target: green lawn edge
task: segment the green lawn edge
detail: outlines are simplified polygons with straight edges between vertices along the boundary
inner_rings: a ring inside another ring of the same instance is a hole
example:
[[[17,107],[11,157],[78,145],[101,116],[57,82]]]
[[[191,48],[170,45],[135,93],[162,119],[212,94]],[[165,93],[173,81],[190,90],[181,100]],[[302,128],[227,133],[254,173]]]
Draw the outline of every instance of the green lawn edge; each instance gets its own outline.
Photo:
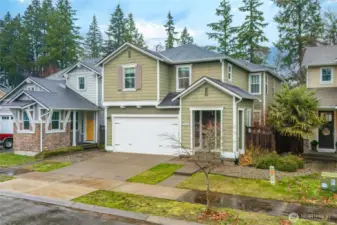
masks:
[[[174,172],[183,167],[185,165],[179,164],[161,163],[135,176],[130,178],[127,180],[128,182],[139,183],[149,184],[154,185],[163,181],[172,176]]]
[[[40,172],[49,172],[58,169],[68,166],[72,164],[72,162],[60,162],[44,161],[46,162],[42,162],[30,165],[24,168],[35,171]]]
[[[10,176],[0,175],[0,183],[3,182],[11,180],[16,178],[12,177],[14,176]]]
[[[139,213],[147,214],[181,220],[205,223],[215,225],[229,224],[246,225],[250,224],[259,225],[280,225],[282,221],[286,220],[286,217],[280,217],[272,216],[260,213],[246,212],[245,211],[223,208],[213,209],[219,212],[226,212],[229,216],[227,221],[220,221],[200,220],[200,214],[206,210],[205,206],[200,204],[195,204],[164,199],[132,194],[117,192],[102,190],[98,190],[72,200],[72,201],[87,204],[111,208]],[[300,225],[316,225],[331,224],[326,222],[319,222],[304,220],[300,220],[295,224]]]
[[[219,175],[210,174],[210,187],[211,191],[227,194],[265,199],[270,199],[303,204],[330,207],[337,207],[337,195],[332,192],[322,190],[320,186],[320,180],[318,174],[314,174],[305,176],[288,178],[284,178],[281,180],[276,181],[276,185],[271,185],[269,180],[265,180],[242,178],[237,178]],[[196,173],[179,184],[175,187],[179,188],[205,191],[205,179],[204,175],[200,173]]]
[[[36,161],[34,157],[27,156],[17,155],[13,153],[0,153],[0,168],[6,168],[10,167],[24,164],[32,162]]]

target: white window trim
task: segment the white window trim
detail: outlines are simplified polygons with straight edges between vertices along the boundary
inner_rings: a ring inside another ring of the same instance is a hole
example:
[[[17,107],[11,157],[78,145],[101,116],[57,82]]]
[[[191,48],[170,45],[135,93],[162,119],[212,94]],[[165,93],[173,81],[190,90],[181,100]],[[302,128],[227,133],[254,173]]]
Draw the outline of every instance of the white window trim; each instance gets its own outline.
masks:
[[[77,76],[77,90],[80,91],[86,91],[87,86],[86,77],[87,76],[82,76],[84,75],[80,76]],[[84,89],[80,89],[80,85],[79,80],[80,78],[84,78]]]
[[[127,65],[122,65],[123,69],[123,87],[122,91],[127,92],[132,92],[136,91],[136,90],[135,86],[134,88],[125,88],[125,69],[129,68],[133,68],[135,69],[134,80],[134,84],[136,87],[136,65],[138,64],[125,64]]]
[[[184,90],[186,89],[179,89],[179,79],[178,72],[179,68],[182,68],[189,67],[190,72],[189,77],[189,86],[191,85],[192,81],[192,64],[187,64],[189,65],[177,65],[176,68],[176,91],[179,92]]]
[[[232,64],[228,63],[227,72],[227,77],[228,81],[232,82],[233,78],[233,68]],[[228,75],[230,74],[230,79]]]
[[[53,111],[52,114],[50,121],[51,127],[50,131],[56,132],[57,131],[63,131],[63,129],[61,129],[62,116],[62,112],[60,111]],[[59,128],[57,129],[53,129],[52,126],[53,119],[51,118],[53,118],[53,114],[58,112],[59,114],[59,122],[58,120],[59,124]]]
[[[247,117],[247,126],[251,127],[252,125],[252,114],[251,109],[247,109],[246,111]]]
[[[31,127],[31,124],[28,112],[27,111],[30,111],[30,109],[29,109],[26,111],[26,110],[21,111],[22,119],[22,127],[21,131],[27,131],[31,132],[30,125]],[[28,118],[29,126],[29,128],[27,129],[24,128],[24,121],[25,123],[24,118],[24,113],[26,112]]]
[[[320,84],[332,84],[334,79],[334,68],[332,67],[321,67],[320,70]],[[322,78],[323,75],[322,72],[323,69],[331,69],[331,80],[329,81],[323,81]]]
[[[253,95],[261,95],[261,91],[262,87],[261,88],[262,84],[261,79],[261,75],[260,73],[256,73],[254,74],[249,74],[249,83],[248,81],[249,88],[248,86],[249,90],[249,93]],[[252,93],[251,90],[251,76],[259,76],[259,92],[257,93]]]

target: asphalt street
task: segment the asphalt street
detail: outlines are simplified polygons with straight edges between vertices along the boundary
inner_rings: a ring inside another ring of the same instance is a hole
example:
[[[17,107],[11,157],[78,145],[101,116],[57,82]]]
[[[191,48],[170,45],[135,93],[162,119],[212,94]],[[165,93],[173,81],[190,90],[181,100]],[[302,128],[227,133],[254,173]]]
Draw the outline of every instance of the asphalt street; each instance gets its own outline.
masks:
[[[123,222],[117,221],[116,218],[112,218],[111,216],[82,211],[78,211],[63,207],[41,203],[33,202],[25,200],[8,197],[0,196],[0,225],[97,225],[134,225],[139,223]]]

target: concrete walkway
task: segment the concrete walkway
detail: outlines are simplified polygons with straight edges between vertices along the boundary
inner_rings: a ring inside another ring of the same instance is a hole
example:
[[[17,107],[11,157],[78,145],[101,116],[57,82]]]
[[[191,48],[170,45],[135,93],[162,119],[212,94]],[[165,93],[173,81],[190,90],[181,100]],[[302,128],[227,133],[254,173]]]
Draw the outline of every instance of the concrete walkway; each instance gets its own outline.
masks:
[[[105,190],[121,192],[141,195],[166,199],[175,200],[179,199],[184,195],[189,192],[189,190],[167,187],[152,185],[133,183],[117,180],[109,180],[96,178],[80,177],[68,175],[55,174],[51,173],[32,172],[24,175],[19,176],[15,179],[6,182],[0,183],[0,190],[4,190],[15,191],[35,195],[61,199],[66,200],[70,200],[97,190]]]

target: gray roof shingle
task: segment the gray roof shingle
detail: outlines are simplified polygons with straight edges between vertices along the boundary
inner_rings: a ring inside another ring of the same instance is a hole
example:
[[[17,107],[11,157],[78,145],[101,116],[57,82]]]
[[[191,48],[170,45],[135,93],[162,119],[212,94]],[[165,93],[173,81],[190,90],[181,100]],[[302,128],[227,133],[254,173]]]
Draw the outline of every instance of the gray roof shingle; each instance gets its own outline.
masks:
[[[28,105],[34,103],[34,101],[13,101],[15,102],[10,102],[2,104],[1,106],[6,107],[23,107]]]
[[[80,61],[83,64],[95,71],[99,74],[101,74],[101,67],[96,67],[95,65],[102,59],[100,58],[86,58],[88,59],[84,59]]]
[[[302,63],[303,66],[307,66],[332,65],[337,65],[337,45],[333,46],[328,46],[308,47],[305,50],[305,51]]]
[[[167,94],[164,98],[159,104],[158,107],[177,107],[175,106],[179,107],[179,100],[171,101],[180,93],[178,92],[171,92]]]
[[[219,58],[219,59],[224,57],[220,54],[207,50],[204,48],[197,46],[193,44],[188,44],[169,49],[165,51],[160,52],[160,55],[162,55],[168,59],[173,62],[181,62],[186,61],[203,60],[212,59]]]

